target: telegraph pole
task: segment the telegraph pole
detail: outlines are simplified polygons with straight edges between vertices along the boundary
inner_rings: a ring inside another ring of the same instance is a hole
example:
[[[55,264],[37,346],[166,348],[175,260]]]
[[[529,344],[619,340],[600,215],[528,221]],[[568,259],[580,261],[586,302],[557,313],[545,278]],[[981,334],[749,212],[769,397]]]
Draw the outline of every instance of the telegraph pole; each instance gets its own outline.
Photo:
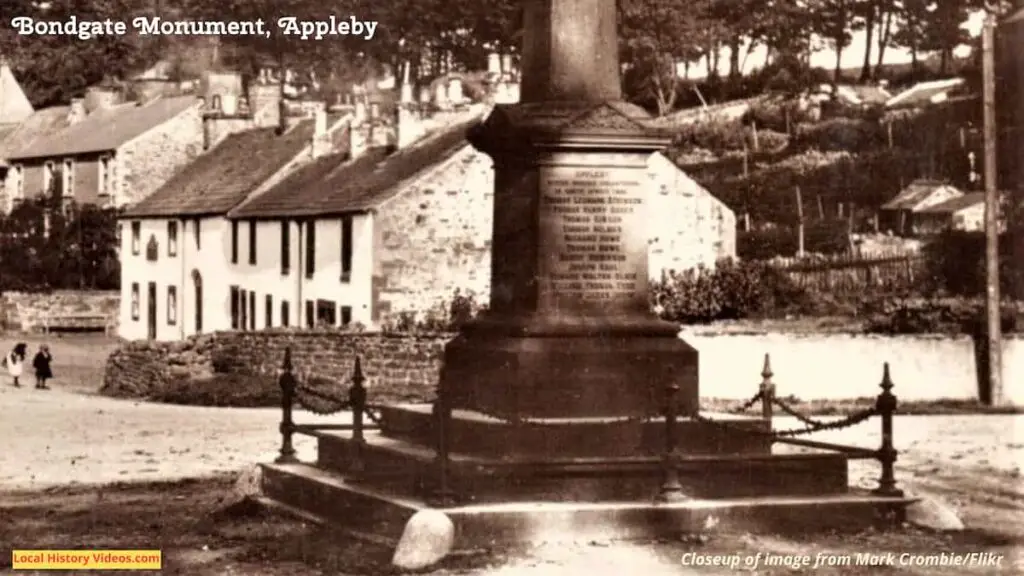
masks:
[[[983,64],[984,163],[985,209],[985,237],[986,296],[985,300],[986,326],[985,334],[988,369],[981,372],[987,376],[987,382],[983,382],[989,393],[988,398],[994,406],[1003,402],[1002,374],[1002,348],[999,278],[999,213],[1000,201],[998,188],[996,158],[997,134],[995,104],[995,81],[994,48],[995,12],[989,8],[986,13],[982,36]]]

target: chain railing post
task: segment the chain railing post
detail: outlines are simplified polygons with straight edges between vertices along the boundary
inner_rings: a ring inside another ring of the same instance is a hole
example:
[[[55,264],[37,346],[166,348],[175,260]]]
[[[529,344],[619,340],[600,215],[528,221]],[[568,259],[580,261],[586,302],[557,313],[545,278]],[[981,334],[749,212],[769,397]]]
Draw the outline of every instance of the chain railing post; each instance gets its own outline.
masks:
[[[773,402],[775,394],[775,385],[772,381],[773,374],[770,363],[770,357],[767,352],[764,357],[763,369],[761,373],[762,379],[759,389],[761,400],[761,407],[762,419],[768,424],[770,429],[773,418]]]
[[[366,409],[367,391],[364,385],[365,379],[361,365],[361,358],[356,356],[351,379],[352,383],[349,393],[349,402],[353,420],[352,432],[353,450],[350,469],[355,472],[363,471],[363,448],[366,443],[364,433],[364,414]]]
[[[679,477],[677,447],[677,438],[678,428],[677,424],[678,410],[677,399],[680,387],[677,383],[673,382],[665,387],[665,403],[664,407],[665,427],[664,435],[665,441],[663,460],[663,480],[656,500],[663,503],[680,501],[686,499]]]
[[[436,484],[432,489],[429,498],[429,504],[434,507],[448,507],[455,504],[456,496],[450,485],[450,457],[449,438],[452,409],[448,396],[443,386],[438,385],[437,394],[432,410],[435,424],[435,467],[437,475]]]
[[[281,401],[282,417],[279,429],[282,437],[282,441],[279,455],[276,459],[275,463],[294,463],[298,461],[293,444],[293,436],[295,429],[293,418],[293,405],[295,396],[296,380],[293,372],[291,347],[286,347],[282,373],[279,379],[279,383],[281,390]]]
[[[889,363],[885,362],[883,370],[883,377],[880,386],[882,390],[876,400],[876,410],[881,417],[882,437],[881,445],[877,452],[877,458],[881,465],[881,473],[878,483],[878,488],[873,491],[875,495],[898,497],[903,496],[903,491],[896,487],[894,468],[897,455],[893,442],[893,417],[897,407],[897,398],[891,391],[894,386],[890,376]]]

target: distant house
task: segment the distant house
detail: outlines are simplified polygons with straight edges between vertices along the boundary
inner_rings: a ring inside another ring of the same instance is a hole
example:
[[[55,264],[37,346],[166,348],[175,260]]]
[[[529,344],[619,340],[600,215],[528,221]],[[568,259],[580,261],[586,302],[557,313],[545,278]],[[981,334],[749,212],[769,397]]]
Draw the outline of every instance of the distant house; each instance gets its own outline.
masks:
[[[950,199],[940,203],[918,210],[914,216],[915,220],[915,231],[919,234],[931,234],[949,230],[974,231],[984,231],[985,199],[985,192],[974,192]]]
[[[894,198],[881,207],[879,213],[879,222],[880,228],[904,235],[913,235],[919,233],[918,226],[918,216],[922,210],[938,205],[953,199],[963,197],[964,193],[955,187],[944,182],[924,179],[918,179],[905,188]]]
[[[0,127],[18,124],[32,115],[35,111],[29,100],[14,76],[12,71],[7,61],[0,56]]]
[[[885,104],[886,109],[896,109],[919,108],[934,104],[939,104],[948,100],[953,92],[964,84],[965,80],[962,77],[942,80],[932,81],[919,83],[903,91],[889,99]]]
[[[197,156],[203,149],[203,132],[200,113],[201,101],[194,96],[159,98],[147,103],[122,102],[122,95],[114,89],[99,87],[90,90],[86,97],[72,100],[67,116],[67,127],[44,136],[11,153],[7,159],[15,173],[7,181],[8,196],[14,201],[42,196],[57,188],[65,202],[119,207],[132,204],[152,193],[177,170]]]

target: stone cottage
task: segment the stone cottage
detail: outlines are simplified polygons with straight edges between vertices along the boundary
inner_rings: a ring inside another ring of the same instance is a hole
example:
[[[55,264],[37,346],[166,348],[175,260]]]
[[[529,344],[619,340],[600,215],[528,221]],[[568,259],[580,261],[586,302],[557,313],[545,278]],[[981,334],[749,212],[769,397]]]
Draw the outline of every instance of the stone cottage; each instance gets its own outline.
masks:
[[[217,144],[174,175],[153,194],[127,209],[121,218],[122,292],[119,332],[124,339],[177,340],[200,332],[232,328],[253,328],[255,297],[229,289],[236,275],[250,273],[252,267],[272,259],[267,254],[277,249],[276,239],[257,242],[253,227],[245,228],[226,219],[225,213],[248,197],[268,189],[301,166],[346,148],[349,114],[329,113],[322,104],[314,110],[281,108],[276,100],[264,114],[255,114],[249,106],[239,107],[229,93],[241,83],[221,75],[207,85],[219,98],[205,98],[203,133]],[[281,94],[274,90],[266,90],[265,94]],[[259,91],[269,84],[257,84]]]
[[[66,202],[118,207],[129,205],[151,194],[177,170],[193,159],[202,151],[203,137],[200,113],[201,102],[196,96],[157,98],[149,102],[122,102],[118,88],[100,86],[91,89],[86,97],[73,99],[67,111],[67,127],[47,135],[9,154],[10,170],[6,186],[11,200],[35,198],[57,188]]]

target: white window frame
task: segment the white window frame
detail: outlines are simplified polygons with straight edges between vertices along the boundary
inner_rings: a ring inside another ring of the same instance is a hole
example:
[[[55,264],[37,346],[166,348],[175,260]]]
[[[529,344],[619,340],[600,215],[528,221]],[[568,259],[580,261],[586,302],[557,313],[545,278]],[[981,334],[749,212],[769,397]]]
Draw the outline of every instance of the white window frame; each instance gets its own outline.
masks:
[[[99,196],[110,196],[111,182],[111,169],[112,157],[108,155],[102,155],[99,160]]]
[[[54,174],[56,167],[55,163],[49,160],[43,163],[43,184],[42,191],[44,195],[49,193],[51,187]]]

